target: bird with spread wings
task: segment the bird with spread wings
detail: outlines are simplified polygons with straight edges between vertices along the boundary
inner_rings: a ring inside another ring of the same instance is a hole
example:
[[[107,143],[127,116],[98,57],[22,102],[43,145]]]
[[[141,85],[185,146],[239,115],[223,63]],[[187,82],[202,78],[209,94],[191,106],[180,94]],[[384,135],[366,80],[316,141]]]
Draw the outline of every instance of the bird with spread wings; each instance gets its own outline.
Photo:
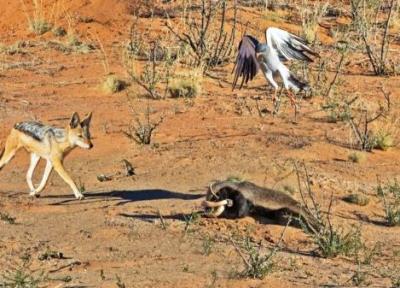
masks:
[[[254,78],[260,69],[268,82],[272,85],[275,90],[273,97],[274,104],[275,102],[279,86],[274,79],[275,75],[279,74],[282,78],[283,84],[289,95],[292,105],[296,103],[292,90],[296,93],[302,90],[306,91],[310,89],[308,84],[297,79],[283,63],[290,60],[300,60],[308,62],[314,61],[310,56],[319,56],[316,52],[312,51],[304,39],[278,28],[271,27],[266,30],[266,43],[261,43],[255,38],[249,35],[245,35],[240,42],[238,49],[238,53],[234,69],[235,73],[233,83],[233,90],[237,85],[240,77],[242,77],[240,85],[240,89],[246,83]]]

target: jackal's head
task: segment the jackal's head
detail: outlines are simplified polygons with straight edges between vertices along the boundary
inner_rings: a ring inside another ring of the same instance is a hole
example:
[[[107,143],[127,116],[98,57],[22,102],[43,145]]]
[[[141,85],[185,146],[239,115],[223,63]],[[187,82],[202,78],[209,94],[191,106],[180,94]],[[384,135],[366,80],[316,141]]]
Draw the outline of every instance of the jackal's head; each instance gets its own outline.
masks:
[[[79,116],[76,112],[72,115],[69,126],[67,127],[67,131],[68,139],[71,144],[75,146],[75,145],[85,149],[91,149],[93,146],[90,135],[90,131],[89,131],[92,114],[93,113],[89,113],[81,122]]]

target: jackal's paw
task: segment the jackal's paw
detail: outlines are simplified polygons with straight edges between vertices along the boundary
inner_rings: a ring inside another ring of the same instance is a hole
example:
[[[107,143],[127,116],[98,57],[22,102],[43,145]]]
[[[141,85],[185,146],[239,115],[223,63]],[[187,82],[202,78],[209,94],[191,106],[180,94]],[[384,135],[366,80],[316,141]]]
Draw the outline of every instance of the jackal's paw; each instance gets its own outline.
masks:
[[[79,200],[83,200],[85,198],[83,194],[78,194],[74,196],[77,198],[75,199]]]
[[[39,198],[40,197],[40,193],[39,193],[35,191],[32,191],[28,194],[32,197]]]

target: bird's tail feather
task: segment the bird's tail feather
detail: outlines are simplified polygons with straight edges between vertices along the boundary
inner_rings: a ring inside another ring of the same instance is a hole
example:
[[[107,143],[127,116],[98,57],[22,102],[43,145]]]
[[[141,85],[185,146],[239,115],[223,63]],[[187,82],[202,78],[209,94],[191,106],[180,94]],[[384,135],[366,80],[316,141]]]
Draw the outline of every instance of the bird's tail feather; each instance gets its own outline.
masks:
[[[298,79],[291,73],[290,74],[288,81],[292,84],[293,88],[294,88],[299,91],[307,91],[311,88],[310,87],[307,83],[303,82]]]
[[[305,51],[313,56],[318,57],[319,59],[320,55],[317,52],[313,51],[308,45],[309,43],[303,39],[295,35],[293,35],[294,43],[291,43],[292,47],[296,50],[300,49]],[[305,56],[312,62],[312,59],[308,57],[308,55]],[[299,47],[296,47],[297,46]]]

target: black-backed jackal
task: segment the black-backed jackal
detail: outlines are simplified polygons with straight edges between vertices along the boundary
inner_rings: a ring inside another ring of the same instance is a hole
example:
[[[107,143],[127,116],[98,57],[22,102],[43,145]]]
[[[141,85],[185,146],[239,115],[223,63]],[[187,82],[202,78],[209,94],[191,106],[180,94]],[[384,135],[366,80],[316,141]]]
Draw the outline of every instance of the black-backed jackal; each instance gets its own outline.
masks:
[[[69,125],[64,129],[45,125],[39,122],[30,121],[17,123],[12,130],[6,141],[4,150],[0,154],[0,170],[12,159],[17,151],[21,148],[25,148],[31,155],[31,162],[26,177],[27,182],[30,189],[30,195],[38,197],[41,191],[45,188],[52,169],[56,170],[61,177],[72,189],[76,198],[81,199],[85,198],[79,190],[74,182],[65,170],[63,164],[63,160],[76,146],[86,149],[91,149],[93,146],[91,139],[89,130],[92,114],[88,114],[81,122],[79,116],[76,111],[71,118]],[[32,176],[41,157],[47,161],[43,176],[39,186],[35,188],[32,182]]]

